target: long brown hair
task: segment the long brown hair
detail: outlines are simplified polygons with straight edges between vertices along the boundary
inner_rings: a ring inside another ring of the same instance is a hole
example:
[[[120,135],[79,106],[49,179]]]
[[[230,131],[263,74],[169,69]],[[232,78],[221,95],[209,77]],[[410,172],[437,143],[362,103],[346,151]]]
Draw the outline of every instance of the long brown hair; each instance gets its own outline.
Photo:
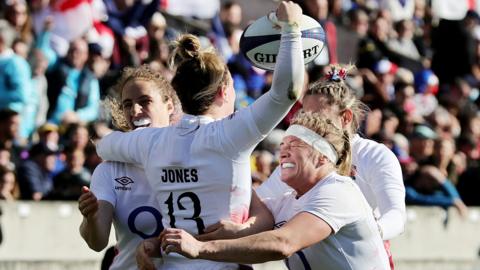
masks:
[[[228,69],[223,60],[213,49],[201,49],[200,40],[195,36],[190,34],[186,34],[179,37],[175,43],[175,48],[172,59],[176,66],[176,71],[171,83],[179,98],[185,113],[196,115],[200,115],[205,113],[213,103],[220,87],[228,83]]]

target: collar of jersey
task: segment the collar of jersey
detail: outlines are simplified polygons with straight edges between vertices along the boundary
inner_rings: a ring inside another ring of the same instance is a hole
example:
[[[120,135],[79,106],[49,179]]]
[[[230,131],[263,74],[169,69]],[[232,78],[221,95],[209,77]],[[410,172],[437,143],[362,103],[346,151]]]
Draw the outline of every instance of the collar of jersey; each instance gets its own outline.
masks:
[[[179,134],[184,135],[193,131],[197,129],[202,125],[210,123],[214,121],[214,119],[213,118],[201,115],[194,115],[184,114],[184,115],[178,125],[177,128],[181,130]]]

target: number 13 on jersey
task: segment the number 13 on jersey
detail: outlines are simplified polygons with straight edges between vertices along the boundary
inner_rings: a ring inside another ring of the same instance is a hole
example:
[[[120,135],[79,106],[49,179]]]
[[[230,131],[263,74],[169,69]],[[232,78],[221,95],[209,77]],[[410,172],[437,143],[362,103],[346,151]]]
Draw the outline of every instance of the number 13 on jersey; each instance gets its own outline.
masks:
[[[201,206],[200,201],[198,197],[195,193],[191,192],[185,192],[181,194],[175,199],[173,192],[171,192],[168,198],[164,203],[168,206],[168,215],[170,219],[170,225],[172,228],[176,228],[176,219],[174,213],[176,211],[187,210],[182,203],[182,199],[183,200],[189,199],[193,204],[193,213],[191,217],[183,218],[186,220],[191,220],[195,222],[198,230],[198,234],[203,234],[205,229],[204,221],[200,218],[201,212]],[[175,206],[179,210],[175,210]]]

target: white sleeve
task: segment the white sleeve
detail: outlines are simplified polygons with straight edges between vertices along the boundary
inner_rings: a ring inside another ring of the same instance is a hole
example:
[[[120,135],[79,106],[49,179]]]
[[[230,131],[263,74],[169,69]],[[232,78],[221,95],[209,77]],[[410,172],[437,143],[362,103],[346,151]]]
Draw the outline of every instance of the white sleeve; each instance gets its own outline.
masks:
[[[367,203],[362,203],[362,194],[358,189],[350,188],[346,185],[339,185],[335,183],[331,183],[320,186],[308,199],[304,204],[301,211],[310,213],[320,218],[328,224],[336,234],[343,226],[360,220],[365,217],[366,212],[364,206]]]
[[[301,38],[301,33],[298,31],[282,33],[279,51],[275,68],[273,81],[271,89],[254,102],[251,106],[239,111],[229,118],[222,121],[223,127],[227,140],[228,148],[232,148],[236,151],[243,151],[253,147],[276,126],[282,120],[299,97],[303,87],[304,75],[305,70],[303,56]],[[240,121],[253,121],[254,128],[248,123],[243,123]],[[252,137],[258,139],[252,142]]]
[[[292,190],[292,188],[290,187],[281,180],[280,169],[279,165],[277,167],[269,177],[266,181],[263,182],[260,186],[255,189],[255,191],[260,199],[263,201],[269,197],[276,196],[280,196],[287,192]]]
[[[114,191],[113,182],[112,167],[112,163],[108,162],[103,162],[97,166],[94,171],[92,175],[90,186],[90,190],[94,193],[98,200],[103,200],[108,202],[115,207],[116,203],[116,195]]]
[[[394,154],[386,147],[380,144],[380,151],[375,151],[375,155],[370,158],[367,170],[370,174],[368,179],[371,187],[375,195],[377,203],[380,213],[380,217],[377,221],[382,231],[382,239],[388,240],[401,234],[404,230],[406,219],[405,194],[405,190],[401,168],[398,160]]]
[[[96,146],[99,157],[107,161],[114,161],[139,164],[144,164],[147,160],[150,151],[153,147],[153,140],[154,136],[159,129],[157,128],[143,128],[143,129],[126,132],[115,131],[107,135],[100,140]]]

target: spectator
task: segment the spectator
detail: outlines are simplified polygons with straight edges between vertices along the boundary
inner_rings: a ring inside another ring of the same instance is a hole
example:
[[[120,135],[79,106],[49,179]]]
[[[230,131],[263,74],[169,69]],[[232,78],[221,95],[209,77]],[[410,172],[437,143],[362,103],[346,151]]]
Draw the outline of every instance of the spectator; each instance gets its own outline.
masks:
[[[252,154],[254,158],[255,169],[252,173],[252,176],[253,186],[256,187],[260,185],[269,177],[272,172],[272,168],[276,167],[276,164],[274,162],[274,158],[273,154],[268,151],[264,150],[262,150]]]
[[[58,60],[56,55],[52,52],[49,46],[42,47],[42,51],[47,55],[53,55],[53,59],[49,60],[49,66],[52,66],[49,72],[47,72],[49,106],[49,117],[53,123],[60,124],[62,121],[68,123],[81,121],[88,122],[96,120],[98,116],[100,97],[99,83],[97,79],[87,66],[88,54],[88,46],[86,41],[82,39],[77,39],[71,42],[66,58]]]
[[[368,14],[362,9],[358,8],[349,11],[349,24],[346,26],[341,25],[337,25],[338,41],[338,49],[341,53],[338,55],[339,63],[353,63],[357,62],[358,49],[358,45],[361,39],[365,37],[368,33],[369,21]]]
[[[0,166],[6,167],[7,168],[11,170],[13,170],[15,169],[15,165],[11,160],[11,156],[10,149],[5,147],[5,145],[4,143],[0,143]]]
[[[16,182],[15,175],[14,171],[6,167],[0,165],[0,200],[13,201],[19,198],[19,193],[18,186]]]
[[[8,26],[5,21],[0,20],[0,97],[1,95],[0,104],[0,109],[8,108],[17,112],[23,117],[23,112],[29,95],[31,91],[31,70],[26,60],[14,53],[11,48],[13,41],[13,37],[7,30]],[[23,138],[26,138],[24,133],[22,133]],[[19,127],[22,131],[23,126]]]
[[[422,124],[415,127],[410,139],[410,153],[413,158],[420,164],[424,164],[428,162],[428,161],[432,156],[434,152],[434,140],[437,139],[437,134],[427,125]]]
[[[6,8],[5,18],[9,22],[10,26],[15,32],[15,37],[24,42],[28,47],[32,44],[33,40],[32,23],[31,15],[27,3],[23,0],[18,1],[10,1]]]
[[[435,142],[434,147],[434,153],[432,156],[432,165],[438,168],[443,175],[447,178],[455,185],[458,183],[458,176],[461,171],[459,172],[455,162],[456,148],[455,143],[453,139],[442,138],[438,138]]]
[[[59,200],[78,200],[78,199],[82,193],[81,191],[83,186],[89,186],[91,174],[84,166],[85,158],[85,154],[83,151],[73,148],[67,148],[64,152],[66,156],[66,168],[61,172],[53,178],[53,189],[48,199]]]
[[[138,65],[145,59],[148,52],[148,47],[147,28],[151,18],[158,9],[159,5],[159,1],[142,1],[122,0],[118,1],[110,0],[104,0],[105,5],[108,18],[106,24],[113,30],[115,38],[115,43],[112,57],[112,61],[115,68],[125,66]]]
[[[453,206],[457,209],[462,217],[466,217],[468,209],[461,199],[455,187],[441,172],[441,171],[434,167],[429,165],[426,165],[421,167],[416,175],[414,175],[412,180],[406,183],[406,200],[407,204],[421,205],[436,206],[440,206],[446,208]]]
[[[63,146],[72,148],[76,150],[85,151],[85,149],[89,141],[89,133],[88,128],[84,124],[78,123],[73,123],[68,126],[65,132]]]
[[[32,146],[29,152],[29,159],[22,162],[18,168],[17,172],[20,189],[21,199],[38,201],[47,197],[53,188],[53,182],[50,173],[54,170],[57,152],[44,143],[39,143],[33,146]]]
[[[8,109],[0,109],[0,141],[3,145],[3,148],[10,150],[10,157],[13,163],[17,166],[21,158],[21,155],[23,150],[19,143],[19,135],[20,117],[18,112]]]
[[[312,0],[300,1],[296,0],[302,8],[304,14],[309,16],[313,18],[319,22],[323,28],[325,32],[326,36],[325,35],[326,40],[325,47],[322,51],[322,53],[318,56],[314,62],[316,65],[325,66],[329,64],[333,64],[338,63],[337,52],[337,30],[335,25],[332,20],[328,17],[329,7],[329,1],[325,0]]]

